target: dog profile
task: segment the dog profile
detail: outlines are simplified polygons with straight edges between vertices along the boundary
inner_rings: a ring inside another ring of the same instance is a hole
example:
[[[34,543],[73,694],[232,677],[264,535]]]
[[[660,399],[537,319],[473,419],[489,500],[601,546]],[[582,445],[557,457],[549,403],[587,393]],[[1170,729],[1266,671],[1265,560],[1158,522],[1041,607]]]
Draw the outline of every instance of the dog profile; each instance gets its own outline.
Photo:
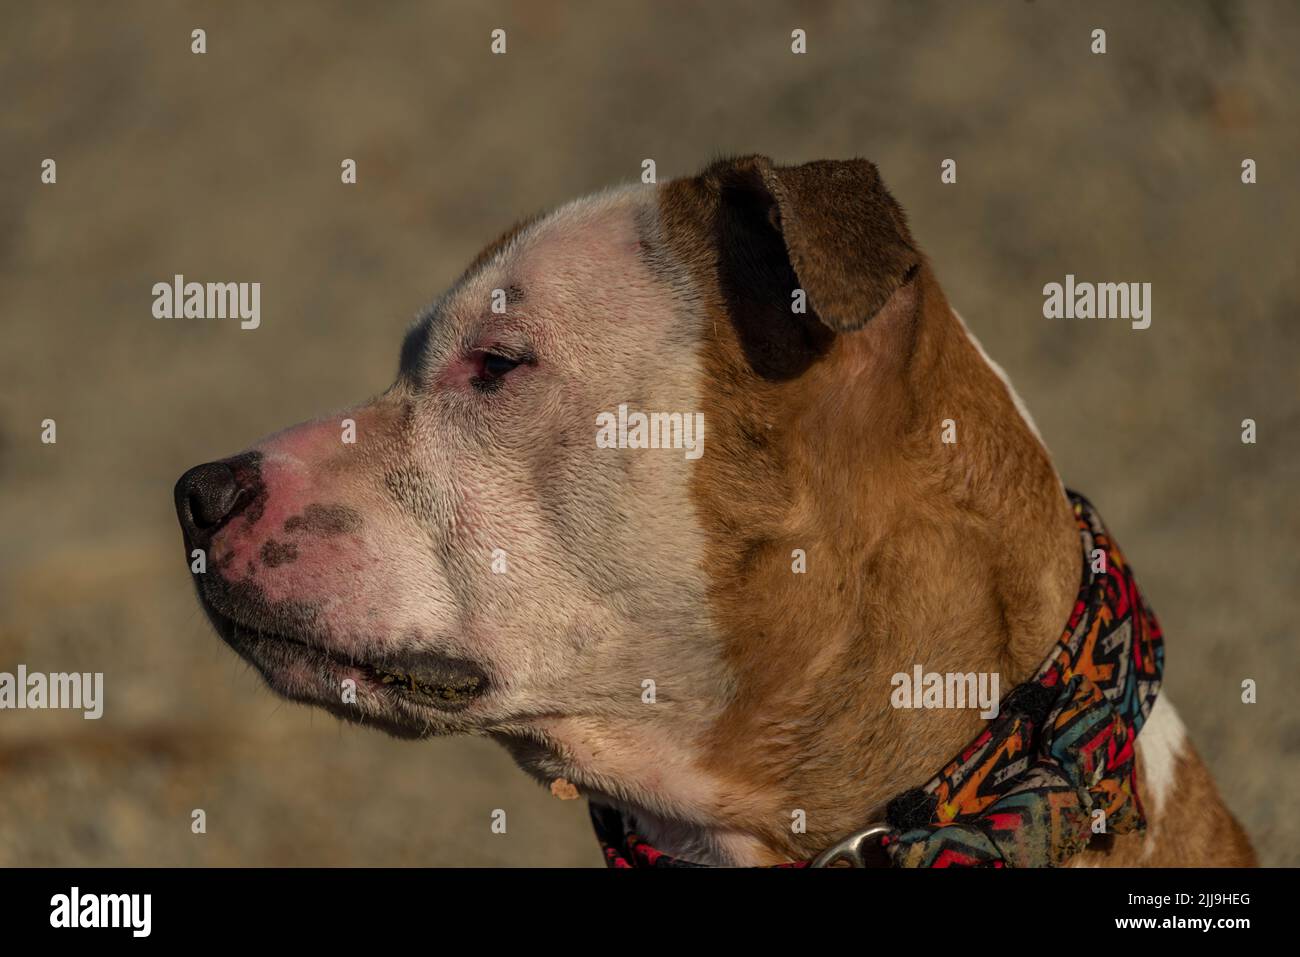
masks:
[[[202,551],[207,569],[195,577],[201,602],[220,635],[282,695],[406,738],[466,732],[498,739],[529,774],[627,814],[655,847],[702,864],[756,865],[806,861],[876,819],[891,799],[923,782],[978,734],[986,719],[973,708],[900,708],[891,703],[891,675],[914,672],[999,674],[1003,691],[1030,679],[1061,635],[1079,593],[1081,555],[1076,516],[1041,438],[1010,385],[953,310],[874,165],[859,159],[780,167],[761,155],[716,161],[697,176],[604,192],[520,224],[487,247],[405,335],[394,384],[374,400],[270,436],[243,453],[188,470],[174,492],[187,555]],[[1136,789],[1146,827],[1074,854],[1074,864],[1242,865],[1254,856],[1163,693],[1136,736]],[[629,430],[630,411],[662,416],[666,442],[597,441],[602,422]],[[700,421],[685,455],[671,429]]]

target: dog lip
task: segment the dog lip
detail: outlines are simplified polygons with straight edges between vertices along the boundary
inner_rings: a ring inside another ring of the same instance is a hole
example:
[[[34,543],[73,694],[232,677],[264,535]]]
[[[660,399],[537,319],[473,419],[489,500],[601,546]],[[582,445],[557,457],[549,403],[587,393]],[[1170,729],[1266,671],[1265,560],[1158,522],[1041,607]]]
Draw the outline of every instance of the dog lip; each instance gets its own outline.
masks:
[[[243,656],[259,667],[263,666],[256,656],[256,645],[263,643],[325,661],[337,667],[361,670],[388,694],[415,704],[422,704],[445,711],[461,710],[486,693],[489,683],[487,673],[473,661],[429,653],[397,653],[372,659],[347,657],[302,637],[249,625],[222,611],[204,596],[203,604],[221,637]]]
[[[415,702],[424,703],[443,709],[459,709],[485,693],[487,686],[487,677],[478,666],[468,661],[445,658],[413,669],[392,670],[374,665],[367,666],[372,675],[393,693]]]

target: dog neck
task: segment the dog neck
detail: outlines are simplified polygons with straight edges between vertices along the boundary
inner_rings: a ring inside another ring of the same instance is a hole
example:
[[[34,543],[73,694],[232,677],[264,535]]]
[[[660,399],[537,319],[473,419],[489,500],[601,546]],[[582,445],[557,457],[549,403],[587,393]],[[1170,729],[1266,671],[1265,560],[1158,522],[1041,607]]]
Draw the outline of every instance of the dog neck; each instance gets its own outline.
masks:
[[[546,783],[563,777],[597,800],[629,812],[643,836],[663,852],[706,864],[758,865],[810,858],[836,840],[880,818],[886,800],[929,779],[983,724],[978,710],[899,710],[891,704],[892,676],[913,671],[998,674],[1003,691],[1028,677],[1061,632],[1077,590],[1081,553],[1070,507],[1049,458],[1006,384],[954,316],[927,264],[908,288],[861,332],[836,338],[824,355],[796,377],[769,382],[754,374],[741,341],[720,337],[706,349],[712,379],[728,385],[704,400],[713,433],[731,433],[700,461],[693,495],[708,534],[704,566],[713,570],[707,594],[727,681],[693,689],[697,698],[630,725],[583,717],[549,719],[503,739],[521,766]]]
[[[979,712],[897,710],[890,704],[891,677],[920,665],[928,672],[998,673],[1004,690],[1027,677],[1059,634],[1077,590],[1080,554],[1069,506],[1051,462],[1006,385],[966,333],[926,264],[914,283],[860,333],[837,337],[826,356],[796,380],[750,383],[748,406],[724,405],[706,411],[722,429],[760,438],[743,469],[719,456],[704,462],[697,490],[701,511],[714,530],[705,565],[716,570],[709,595],[736,689],[707,735],[702,766],[723,785],[726,813],[716,832],[754,837],[743,864],[810,857],[836,839],[876,819],[888,798],[925,780],[979,729]],[[735,375],[736,347],[721,342],[711,358],[721,375]],[[740,841],[694,841],[734,849]],[[807,568],[794,570],[801,552]]]

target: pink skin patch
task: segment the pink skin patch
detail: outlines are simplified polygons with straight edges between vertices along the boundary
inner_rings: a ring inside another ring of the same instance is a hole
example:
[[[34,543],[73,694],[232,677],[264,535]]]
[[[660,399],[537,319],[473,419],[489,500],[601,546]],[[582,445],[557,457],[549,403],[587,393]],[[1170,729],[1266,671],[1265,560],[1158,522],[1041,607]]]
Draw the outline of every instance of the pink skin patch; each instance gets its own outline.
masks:
[[[272,436],[253,450],[261,454],[257,487],[242,494],[254,496],[230,522],[216,533],[209,546],[209,573],[217,573],[227,584],[249,586],[269,605],[284,603],[310,606],[318,611],[318,626],[340,645],[361,640],[355,633],[359,617],[368,618],[368,598],[359,582],[377,579],[383,558],[365,537],[361,511],[338,500],[344,497],[328,487],[332,471],[325,466],[330,458],[347,454],[352,447],[341,442],[342,426],[335,420],[303,424]],[[366,630],[374,634],[374,622]]]

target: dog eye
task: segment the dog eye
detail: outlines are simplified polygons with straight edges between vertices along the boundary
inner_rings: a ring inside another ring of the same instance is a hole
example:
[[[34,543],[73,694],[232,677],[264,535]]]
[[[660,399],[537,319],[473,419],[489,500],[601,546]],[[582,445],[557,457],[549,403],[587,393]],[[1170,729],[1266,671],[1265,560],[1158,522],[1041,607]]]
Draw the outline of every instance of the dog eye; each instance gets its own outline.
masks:
[[[507,374],[520,365],[524,364],[527,360],[485,351],[475,353],[475,371],[471,381],[473,386],[482,391],[488,391],[498,386]]]

